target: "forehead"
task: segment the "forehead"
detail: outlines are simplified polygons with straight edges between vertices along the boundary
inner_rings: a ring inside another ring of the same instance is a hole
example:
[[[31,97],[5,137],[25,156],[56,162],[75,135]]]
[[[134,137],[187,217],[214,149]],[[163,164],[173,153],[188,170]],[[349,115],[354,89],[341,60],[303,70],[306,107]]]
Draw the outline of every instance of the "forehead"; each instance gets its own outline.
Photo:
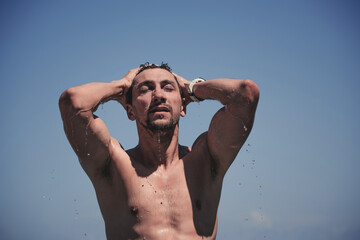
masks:
[[[168,80],[176,82],[173,74],[166,70],[158,68],[154,68],[156,69],[147,69],[142,72],[135,77],[134,80],[134,84],[136,85],[144,81],[157,81]]]

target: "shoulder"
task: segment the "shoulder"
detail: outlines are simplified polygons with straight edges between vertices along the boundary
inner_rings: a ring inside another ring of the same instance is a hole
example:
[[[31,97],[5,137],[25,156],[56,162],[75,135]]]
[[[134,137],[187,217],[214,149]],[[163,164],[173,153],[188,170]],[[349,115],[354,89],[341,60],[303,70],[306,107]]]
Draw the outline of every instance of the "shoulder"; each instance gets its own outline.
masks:
[[[206,132],[202,133],[194,142],[192,146],[192,148],[194,148],[204,145],[204,144],[207,145],[207,141],[208,133],[206,130]]]
[[[179,144],[179,157],[181,158],[188,154],[189,153],[193,151],[196,152],[198,148],[203,148],[207,146],[207,132],[204,132],[195,140],[192,146],[193,147],[185,146]]]
[[[120,169],[125,168],[129,165],[130,156],[129,153],[130,151],[131,153],[132,149],[126,151],[119,141],[118,142],[115,138],[111,137],[111,139],[109,149],[109,160],[108,158],[109,163],[106,165],[109,167],[117,169],[120,168]]]
[[[119,154],[123,156],[128,155],[127,152],[118,140],[113,137],[111,137],[109,148],[109,151],[111,156],[115,154]]]

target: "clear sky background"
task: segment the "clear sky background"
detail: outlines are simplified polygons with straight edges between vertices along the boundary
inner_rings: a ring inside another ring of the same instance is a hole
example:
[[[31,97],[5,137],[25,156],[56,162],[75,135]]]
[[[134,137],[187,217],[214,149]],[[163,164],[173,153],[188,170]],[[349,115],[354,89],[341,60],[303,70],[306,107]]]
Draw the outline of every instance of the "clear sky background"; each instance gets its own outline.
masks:
[[[360,153],[359,149],[360,95],[360,46],[360,5],[358,1],[324,1],[316,0],[295,1],[263,0],[241,1],[17,1],[2,0],[0,4],[0,107],[1,111],[0,140],[1,165],[0,170],[0,238],[6,240],[54,240],[105,239],[104,225],[93,188],[66,139],[58,108],[58,98],[66,88],[92,81],[106,82],[120,78],[130,70],[147,61],[155,63],[168,62],[175,72],[190,80],[199,76],[208,79],[224,77],[233,78],[250,78],[258,84],[261,94],[253,131],[225,177],[219,211],[218,239],[328,240],[343,239],[351,240],[360,239]],[[186,117],[181,120],[180,142],[190,146],[197,136],[206,130],[213,114],[222,106],[218,102],[191,103]],[[121,105],[114,102],[103,105],[97,113],[105,121],[112,135],[127,148],[135,146],[138,140],[135,125],[127,119]]]

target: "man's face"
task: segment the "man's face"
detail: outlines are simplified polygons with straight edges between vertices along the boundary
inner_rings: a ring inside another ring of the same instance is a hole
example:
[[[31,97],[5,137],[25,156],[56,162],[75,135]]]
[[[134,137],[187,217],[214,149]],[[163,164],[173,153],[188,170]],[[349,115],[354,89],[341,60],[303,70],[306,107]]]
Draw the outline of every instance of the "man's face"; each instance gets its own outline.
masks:
[[[185,112],[183,108],[182,101],[179,88],[173,74],[163,69],[156,68],[154,69],[149,69],[145,70],[135,77],[132,93],[132,106],[128,105],[128,115],[131,120],[137,120],[137,123],[148,129],[153,131],[160,130],[169,130],[175,128],[179,120],[180,115],[185,117]]]

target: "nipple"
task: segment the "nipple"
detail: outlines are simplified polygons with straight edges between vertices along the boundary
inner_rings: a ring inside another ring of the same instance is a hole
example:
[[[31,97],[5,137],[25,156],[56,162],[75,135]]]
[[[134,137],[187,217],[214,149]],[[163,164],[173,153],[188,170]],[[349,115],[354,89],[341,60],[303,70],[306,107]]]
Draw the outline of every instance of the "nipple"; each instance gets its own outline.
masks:
[[[136,207],[132,206],[131,208],[130,206],[130,213],[135,216],[138,214],[138,209]]]

